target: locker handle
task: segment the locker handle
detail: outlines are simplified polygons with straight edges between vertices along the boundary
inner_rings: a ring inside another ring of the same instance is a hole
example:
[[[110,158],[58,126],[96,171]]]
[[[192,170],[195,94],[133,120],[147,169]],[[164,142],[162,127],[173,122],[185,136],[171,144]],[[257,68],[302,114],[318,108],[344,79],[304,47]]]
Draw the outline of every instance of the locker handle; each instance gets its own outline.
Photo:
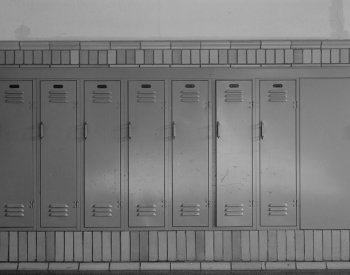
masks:
[[[44,135],[44,126],[43,122],[40,122],[39,126],[39,130],[40,134],[39,132],[40,138],[41,139],[43,139]]]
[[[260,133],[259,136],[260,134],[260,139],[263,140],[264,139],[263,128],[264,124],[263,121],[260,121],[259,129]]]
[[[128,139],[131,139],[131,122],[128,122]]]
[[[87,139],[88,133],[88,123],[86,122],[84,122],[84,139]]]
[[[172,138],[175,139],[176,135],[176,123],[174,122],[172,122]]]
[[[220,137],[220,122],[217,122],[216,125],[217,138],[219,139]]]

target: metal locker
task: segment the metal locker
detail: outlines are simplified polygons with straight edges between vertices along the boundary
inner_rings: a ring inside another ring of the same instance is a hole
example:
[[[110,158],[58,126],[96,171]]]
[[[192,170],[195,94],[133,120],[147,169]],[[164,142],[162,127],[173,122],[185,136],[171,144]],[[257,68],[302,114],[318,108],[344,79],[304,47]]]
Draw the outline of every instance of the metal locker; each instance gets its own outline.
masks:
[[[261,226],[296,226],[297,221],[296,216],[296,186],[297,182],[296,177],[296,90],[295,81],[280,81],[260,81],[260,120],[259,125],[260,147],[260,218]]]
[[[33,154],[34,150],[33,145],[33,106],[32,81],[0,81],[0,153],[0,166],[1,182],[0,203],[1,207],[0,214],[0,227],[33,227],[34,223],[34,161]]]
[[[157,227],[164,226],[164,217],[165,211],[164,192],[164,147],[165,140],[164,133],[165,129],[164,124],[164,81],[129,81],[129,119],[128,126],[129,148],[129,227],[153,226]]]
[[[77,223],[77,209],[78,205],[77,196],[77,160],[76,153],[77,147],[76,110],[77,104],[76,85],[76,81],[41,81],[41,121],[39,127],[39,131],[41,142],[41,227],[76,227]]]
[[[350,78],[329,78],[325,79],[300,79],[300,132],[301,198],[301,229],[350,229],[350,202],[349,198],[350,188],[350,174],[349,170],[350,156],[350,110],[349,106],[350,98]]]
[[[208,176],[209,170],[208,156],[209,144],[209,112],[208,81],[172,81],[172,111],[173,159],[173,226],[208,226],[208,215],[209,199],[208,194],[209,180]]]
[[[85,118],[84,127],[85,149],[85,227],[120,227],[120,81],[85,81]]]
[[[252,205],[253,201],[252,168],[252,81],[216,81],[217,124],[216,127],[217,136],[217,226],[253,226],[253,211]]]

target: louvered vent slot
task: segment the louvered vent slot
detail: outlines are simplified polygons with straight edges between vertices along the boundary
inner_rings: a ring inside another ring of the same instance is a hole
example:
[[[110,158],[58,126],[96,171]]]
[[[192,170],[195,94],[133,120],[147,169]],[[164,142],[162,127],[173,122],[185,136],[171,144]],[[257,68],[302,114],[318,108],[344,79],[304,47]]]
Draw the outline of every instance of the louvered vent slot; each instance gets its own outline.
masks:
[[[271,216],[286,216],[288,213],[288,204],[286,203],[279,205],[275,205],[271,203],[269,204],[268,205],[268,215]]]
[[[182,102],[200,102],[200,92],[197,90],[183,90],[181,91],[180,100]]]
[[[6,91],[5,94],[5,103],[24,103],[24,92],[22,91],[16,90],[18,91]]]
[[[138,204],[137,207],[137,216],[156,216],[157,214],[157,205],[155,204]]]
[[[107,91],[99,92],[101,91],[94,91],[92,96],[93,102],[94,103],[112,103],[112,93]]]
[[[226,90],[225,93],[225,102],[242,102],[244,101],[243,96],[243,91],[241,90]]]
[[[138,104],[139,103],[155,103],[157,98],[157,92],[155,91],[146,91],[140,90],[142,91],[137,91],[137,95],[136,95]]]
[[[243,216],[244,214],[244,204],[225,204],[225,216]]]
[[[68,93],[65,91],[50,91],[49,94],[49,102],[52,103],[67,103]]]
[[[287,102],[287,91],[285,90],[279,89],[275,89],[273,90],[269,90],[268,95],[268,101],[271,102]]]
[[[183,203],[182,205],[181,203],[180,215],[183,216],[199,216],[200,214],[200,204],[192,203]]]
[[[112,213],[113,207],[111,204],[99,203],[92,205],[92,216],[97,217],[112,217]]]
[[[66,204],[50,204],[49,207],[49,216],[52,217],[68,217],[69,215],[69,206]]]
[[[24,206],[25,205],[21,204],[9,203],[11,204],[6,204],[4,210],[5,213],[4,213],[6,217],[24,217]]]

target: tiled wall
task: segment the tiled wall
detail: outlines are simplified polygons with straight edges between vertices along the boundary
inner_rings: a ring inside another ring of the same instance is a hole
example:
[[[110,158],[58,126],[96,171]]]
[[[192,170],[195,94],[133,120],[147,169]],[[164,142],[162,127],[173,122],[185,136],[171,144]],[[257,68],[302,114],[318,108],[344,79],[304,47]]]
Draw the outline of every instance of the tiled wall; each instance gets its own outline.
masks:
[[[88,66],[99,67],[149,67],[204,67],[217,66],[221,67],[252,66],[278,66],[282,67],[299,66],[350,65],[349,55],[350,41],[338,40],[318,41],[314,40],[306,41],[290,41],[284,40],[282,41],[111,41],[77,42],[68,41],[64,42],[39,42],[35,41],[25,42],[0,42],[0,67],[7,67],[58,67],[62,66],[75,67],[84,67]]]
[[[0,269],[22,268],[16,263],[22,263],[24,269],[37,269],[41,266],[28,266],[24,264],[44,264],[42,268],[48,268],[47,262],[55,264],[64,263],[78,263],[87,269],[93,269],[90,263],[101,264],[114,263],[135,265],[127,268],[137,269],[143,267],[153,269],[158,267],[144,265],[154,263],[166,265],[161,267],[165,269],[175,269],[177,264],[183,269],[204,268],[206,263],[223,263],[216,268],[228,267],[233,269],[234,264],[274,262],[278,263],[291,262],[328,262],[327,267],[333,262],[350,262],[349,230],[285,230],[253,231],[161,231],[98,232],[0,232]],[[44,42],[0,42],[0,67],[150,67],[208,67],[212,66],[233,67],[260,66],[264,67],[333,66],[350,65],[349,53],[350,41],[148,41]],[[262,264],[257,264],[256,269],[262,268]],[[113,269],[112,264],[107,267]]]
[[[0,232],[0,262],[7,262],[152,262],[194,262],[199,261],[238,262],[242,261],[247,262],[267,261],[272,262],[301,261],[349,261],[350,257],[349,236],[349,230],[274,230],[264,231],[159,231],[105,232]]]

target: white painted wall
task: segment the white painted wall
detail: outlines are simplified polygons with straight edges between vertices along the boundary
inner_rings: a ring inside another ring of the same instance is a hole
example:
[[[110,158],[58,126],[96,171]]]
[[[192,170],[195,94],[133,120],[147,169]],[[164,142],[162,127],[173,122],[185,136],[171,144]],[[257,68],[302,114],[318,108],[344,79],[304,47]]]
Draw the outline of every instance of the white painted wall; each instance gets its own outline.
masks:
[[[336,0],[0,0],[0,40],[125,40],[210,39],[289,39],[307,38],[314,39],[341,39],[350,38],[350,1]]]

